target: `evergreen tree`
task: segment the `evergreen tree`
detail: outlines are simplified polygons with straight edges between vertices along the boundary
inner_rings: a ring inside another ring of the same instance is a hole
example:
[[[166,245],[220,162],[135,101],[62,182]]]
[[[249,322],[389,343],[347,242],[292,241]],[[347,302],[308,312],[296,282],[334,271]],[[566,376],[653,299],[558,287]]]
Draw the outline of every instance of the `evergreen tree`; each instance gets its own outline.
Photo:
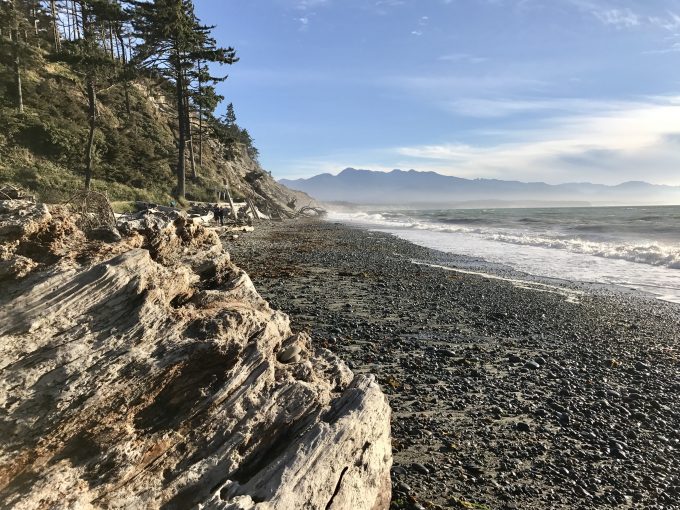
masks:
[[[236,121],[237,119],[236,117],[234,108],[233,103],[230,102],[227,107],[226,113],[224,117],[224,120],[227,127],[231,127],[236,125]]]
[[[231,160],[235,158],[239,152],[240,147],[245,148],[247,153],[251,159],[257,161],[259,155],[259,151],[254,145],[254,141],[247,130],[240,128],[236,122],[236,116],[233,104],[229,103],[226,112],[218,119],[213,118],[212,123],[213,136],[221,143],[224,149],[223,156],[227,159]]]
[[[204,119],[208,116],[212,116],[217,106],[225,98],[216,92],[214,85],[206,84],[210,79],[207,69],[199,64],[197,76],[197,87],[192,93],[192,99],[198,110],[198,120],[199,166],[203,164],[203,149]]]
[[[24,113],[23,88],[22,79],[26,65],[36,57],[36,46],[37,39],[34,35],[36,24],[32,24],[29,20],[32,8],[31,3],[24,0],[2,0],[0,4],[0,16],[2,33],[4,41],[0,48],[0,57],[4,63],[11,67],[14,78],[14,94],[16,110],[20,113]],[[9,44],[4,44],[5,40]]]
[[[189,84],[196,75],[196,70],[198,62],[225,64],[234,64],[237,60],[234,48],[219,48],[210,34],[213,27],[202,25],[195,14],[192,0],[152,0],[148,1],[134,0],[133,23],[136,37],[142,42],[136,49],[134,60],[141,65],[160,74],[174,84],[178,117],[178,133],[177,184],[176,194],[180,199],[185,197],[185,156],[188,133],[189,117],[186,98]],[[211,77],[206,81],[218,81],[225,78]]]
[[[90,189],[94,169],[95,137],[98,104],[97,91],[102,84],[118,80],[123,74],[121,67],[115,61],[105,43],[100,27],[105,26],[121,17],[121,11],[117,5],[105,0],[77,0],[81,19],[79,29],[76,33],[81,35],[73,40],[63,42],[61,53],[56,57],[60,60],[69,63],[75,71],[83,76],[88,104],[88,133],[84,151],[84,169],[85,179],[84,186],[86,190]]]
[[[259,155],[259,151],[254,145],[254,141],[245,127],[244,129],[240,130],[240,142],[245,146],[248,156],[255,161],[257,161]]]

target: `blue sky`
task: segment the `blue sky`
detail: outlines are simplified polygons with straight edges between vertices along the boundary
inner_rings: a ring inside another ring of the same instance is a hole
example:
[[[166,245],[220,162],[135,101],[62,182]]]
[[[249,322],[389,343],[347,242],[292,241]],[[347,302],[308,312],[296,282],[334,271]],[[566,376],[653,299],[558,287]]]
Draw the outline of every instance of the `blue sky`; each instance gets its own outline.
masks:
[[[680,0],[297,0],[195,0],[197,11],[204,22],[217,25],[215,35],[222,45],[235,45],[241,61],[227,69],[230,77],[219,89],[235,106],[239,123],[249,130],[261,152],[261,164],[277,177],[300,177],[339,171],[349,166],[379,170],[403,169],[432,170],[451,175],[551,182],[583,181],[617,183],[632,179],[680,185]]]

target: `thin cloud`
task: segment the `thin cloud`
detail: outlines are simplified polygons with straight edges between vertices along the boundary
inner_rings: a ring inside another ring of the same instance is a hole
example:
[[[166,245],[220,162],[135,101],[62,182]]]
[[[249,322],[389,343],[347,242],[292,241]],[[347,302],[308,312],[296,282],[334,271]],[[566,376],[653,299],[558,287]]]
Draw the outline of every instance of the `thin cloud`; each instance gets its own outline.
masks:
[[[680,116],[678,98],[673,97],[641,103],[602,105],[598,112],[559,116],[542,123],[541,129],[514,130],[506,134],[507,141],[486,146],[455,143],[399,147],[394,150],[394,158],[407,166],[467,177],[516,178],[524,180],[543,180],[554,183],[577,180],[596,180],[610,184],[639,178],[642,170],[646,179],[653,182],[680,184],[680,178],[675,170],[680,164],[678,125],[677,120]]]
[[[514,98],[497,99],[475,98],[464,98],[448,103],[448,108],[451,112],[463,116],[477,118],[501,118],[521,114],[541,112],[547,113],[552,112],[559,112],[580,113],[613,110],[623,107],[630,107],[630,103],[591,100],[575,98],[556,98],[536,99]]]
[[[309,17],[305,16],[297,18],[297,20],[300,24],[299,30],[302,31],[306,31],[309,27]]]
[[[663,48],[655,50],[649,50],[641,53],[648,55],[661,54],[666,54],[680,52],[680,42],[676,42],[667,48]]]
[[[466,53],[454,53],[440,56],[436,59],[440,61],[457,62],[462,62],[474,64],[478,64],[486,62],[489,60],[487,57],[483,57],[470,54]]]
[[[617,28],[631,28],[639,26],[641,23],[641,18],[629,8],[617,9],[595,10],[593,11],[593,15],[606,25],[611,25]]]
[[[680,28],[680,16],[672,11],[668,11],[665,16],[652,16],[648,17],[648,22],[653,25],[668,31],[673,32],[677,32]]]
[[[295,0],[295,8],[302,10],[307,10],[330,4],[330,0]]]
[[[493,138],[502,140],[485,145],[481,142],[476,144],[454,142],[395,147],[365,151],[347,150],[326,156],[294,162],[290,167],[290,174],[299,177],[315,175],[321,172],[336,173],[349,166],[387,172],[395,168],[429,171],[469,178],[481,178],[516,179],[528,182],[541,181],[553,184],[568,182],[592,182],[611,184],[640,179],[641,172],[647,182],[680,185],[677,169],[680,164],[680,129],[676,120],[680,117],[680,97],[651,97],[642,101],[625,103],[615,102],[594,104],[590,113],[585,113],[557,116],[529,128],[493,132]]]

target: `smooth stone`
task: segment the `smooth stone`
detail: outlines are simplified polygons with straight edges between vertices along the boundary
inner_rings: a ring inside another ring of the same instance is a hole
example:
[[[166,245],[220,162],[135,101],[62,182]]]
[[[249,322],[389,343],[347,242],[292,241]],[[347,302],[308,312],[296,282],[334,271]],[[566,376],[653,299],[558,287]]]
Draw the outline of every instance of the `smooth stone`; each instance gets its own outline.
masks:
[[[528,361],[524,365],[526,369],[527,368],[534,370],[540,369],[540,365],[536,362],[532,360]]]
[[[296,344],[288,347],[279,353],[278,360],[283,363],[289,363],[294,362],[293,359],[297,356],[298,359],[295,361],[299,361],[299,354],[301,351],[301,347]]]
[[[396,491],[401,493],[408,494],[412,493],[412,490],[410,486],[403,482],[399,482],[396,486]]]
[[[428,469],[423,465],[419,463],[413,463],[411,466],[412,469],[422,474],[427,475],[430,473],[430,470]]]
[[[523,432],[529,432],[531,429],[530,425],[528,423],[524,422],[518,422],[515,427],[518,431]]]
[[[650,368],[649,365],[646,364],[642,362],[638,361],[639,362],[636,362],[634,366],[636,370],[641,371],[646,371]]]

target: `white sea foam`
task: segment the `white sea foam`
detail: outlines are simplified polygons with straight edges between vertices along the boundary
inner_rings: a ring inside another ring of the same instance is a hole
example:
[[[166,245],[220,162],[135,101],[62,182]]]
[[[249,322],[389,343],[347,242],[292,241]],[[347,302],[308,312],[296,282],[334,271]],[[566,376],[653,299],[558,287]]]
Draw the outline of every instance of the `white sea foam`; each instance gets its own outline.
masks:
[[[612,285],[644,291],[664,300],[680,303],[680,232],[676,232],[673,219],[666,216],[649,224],[649,228],[662,233],[646,242],[642,241],[646,233],[641,236],[630,228],[636,226],[635,219],[617,217],[618,211],[603,210],[599,211],[553,211],[512,213],[492,211],[491,216],[485,211],[472,212],[444,211],[407,213],[390,211],[379,213],[331,214],[331,219],[345,223],[357,224],[367,228],[389,232],[421,246],[481,259],[511,267],[521,272],[547,277]],[[598,234],[582,238],[577,236],[578,227],[590,226],[594,223],[600,228]],[[532,285],[533,290],[549,290]],[[632,211],[638,217],[645,211]]]
[[[430,231],[435,232],[476,235],[486,240],[511,244],[563,250],[580,254],[613,259],[624,260],[631,262],[656,266],[662,266],[673,269],[680,269],[680,247],[656,242],[609,242],[588,240],[575,236],[570,238],[558,233],[552,236],[541,233],[523,232],[485,227],[469,227],[416,220],[398,214],[361,212],[359,213],[332,213],[331,218],[340,221],[363,224],[370,226],[386,227],[392,229],[399,228]]]
[[[484,272],[474,271],[440,265],[415,260],[411,260],[413,264],[437,268],[452,272],[481,276],[485,278],[509,282],[516,287],[537,292],[544,292],[556,294],[563,296],[567,302],[578,304],[581,296],[583,296],[585,292],[569,289],[555,285],[514,278],[510,278]]]

